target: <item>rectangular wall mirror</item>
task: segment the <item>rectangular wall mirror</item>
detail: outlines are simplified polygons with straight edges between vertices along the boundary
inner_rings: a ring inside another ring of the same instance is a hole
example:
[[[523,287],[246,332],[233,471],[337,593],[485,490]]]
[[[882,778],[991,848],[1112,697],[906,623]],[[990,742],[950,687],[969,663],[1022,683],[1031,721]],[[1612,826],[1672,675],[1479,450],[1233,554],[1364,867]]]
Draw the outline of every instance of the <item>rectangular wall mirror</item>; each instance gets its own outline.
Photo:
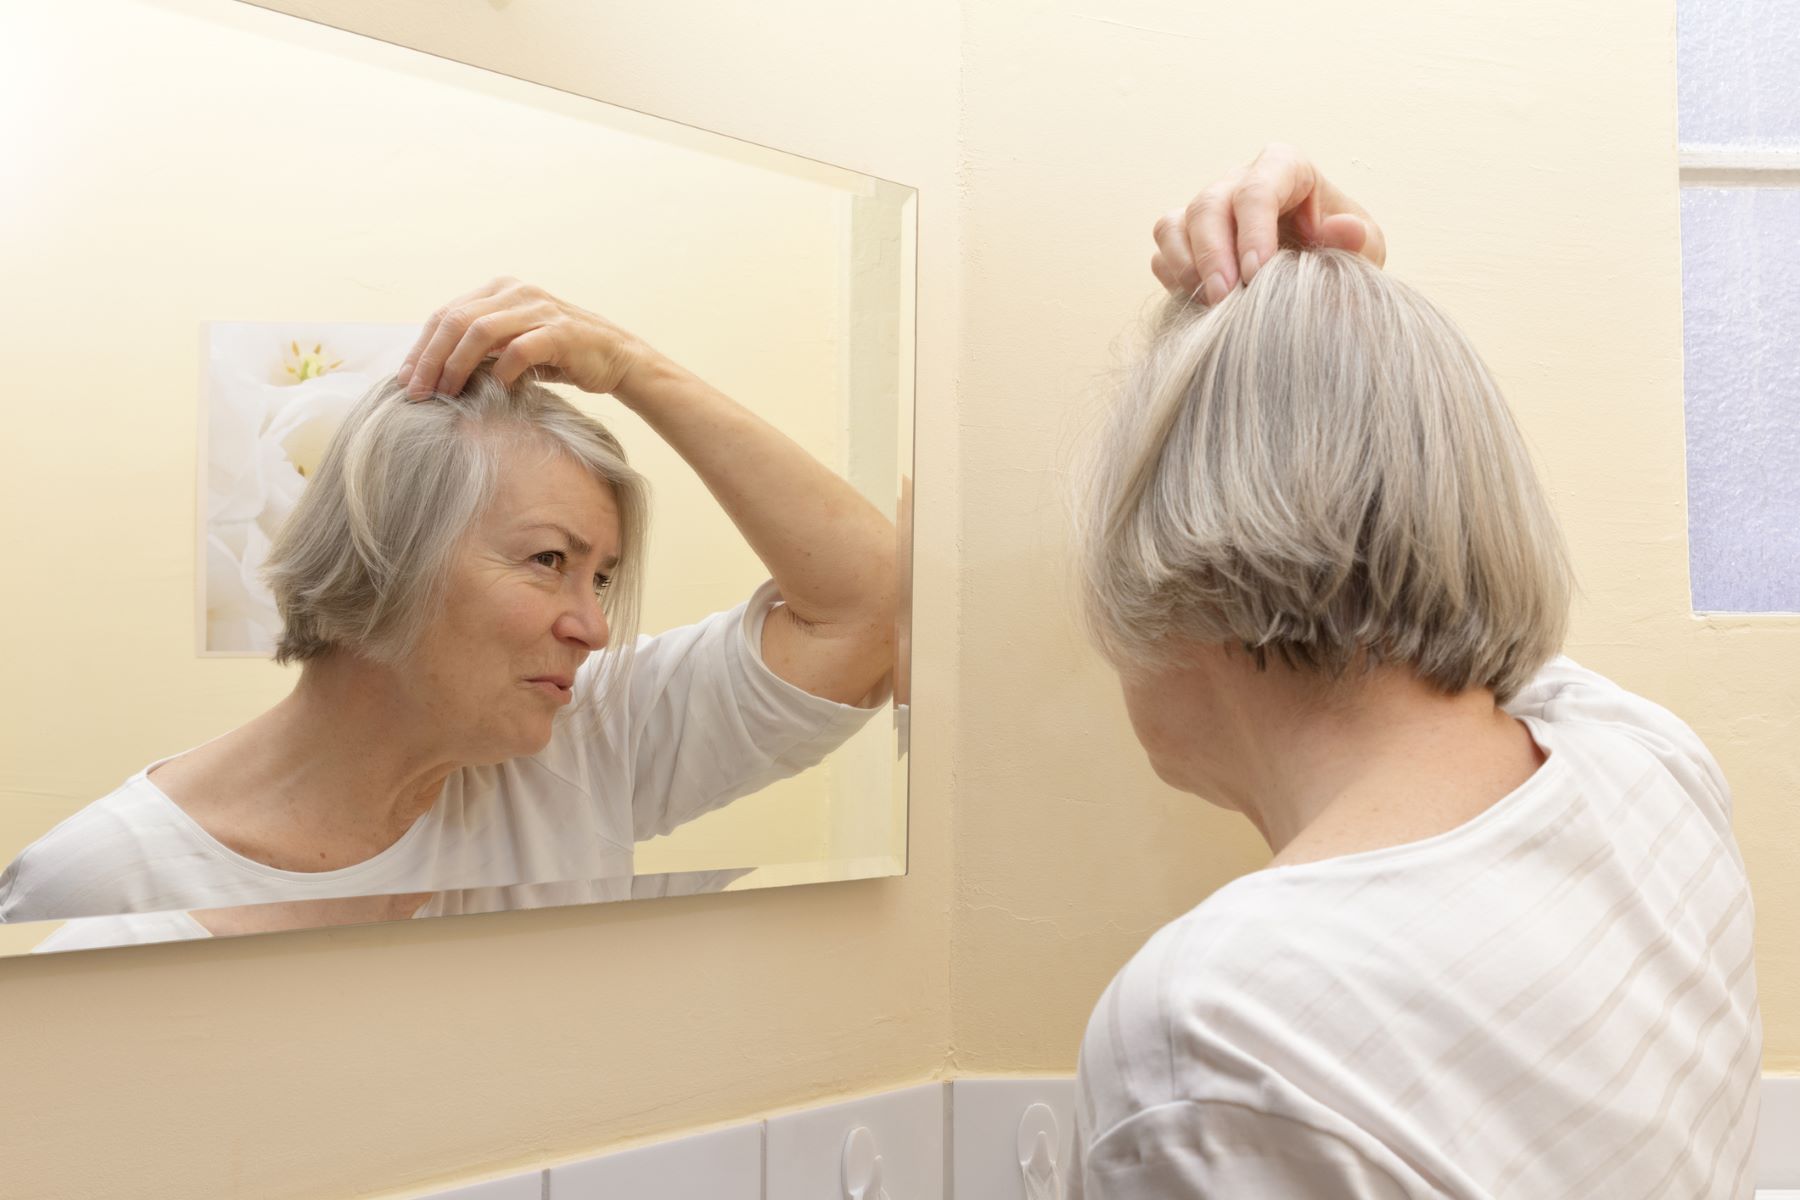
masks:
[[[0,21],[0,141],[10,180],[1,197],[14,424],[0,535],[10,569],[0,636],[0,858],[14,891],[0,885],[0,953],[24,953],[365,921],[904,874],[906,841],[906,636],[892,680],[865,699],[820,761],[735,798],[664,797],[679,817],[666,832],[622,834],[573,815],[565,845],[430,879],[334,866],[313,873],[268,865],[156,791],[145,769],[204,745],[277,706],[301,675],[268,655],[281,624],[258,568],[350,406],[391,374],[433,310],[497,276],[517,277],[630,330],[780,430],[853,486],[899,531],[900,622],[907,620],[916,194],[904,186],[227,0],[86,0],[78,5],[10,6]],[[771,575],[686,461],[616,400],[549,385],[612,431],[654,492],[639,627],[646,636],[687,629],[749,601]],[[179,826],[180,854],[268,882],[228,893],[163,888],[130,893],[91,887],[140,818]],[[135,807],[69,824],[135,779]],[[719,753],[692,723],[676,754]],[[577,803],[570,769],[542,767]],[[467,810],[459,834],[479,840],[481,815]]]

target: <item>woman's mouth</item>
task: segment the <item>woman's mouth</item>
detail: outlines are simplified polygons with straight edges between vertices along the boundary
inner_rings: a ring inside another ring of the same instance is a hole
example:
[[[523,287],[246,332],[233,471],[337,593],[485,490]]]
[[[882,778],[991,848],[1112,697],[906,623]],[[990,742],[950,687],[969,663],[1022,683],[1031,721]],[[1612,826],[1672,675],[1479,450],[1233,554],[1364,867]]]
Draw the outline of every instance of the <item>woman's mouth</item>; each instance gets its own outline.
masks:
[[[573,676],[539,676],[525,681],[528,685],[548,696],[556,699],[558,703],[567,703],[572,697]]]

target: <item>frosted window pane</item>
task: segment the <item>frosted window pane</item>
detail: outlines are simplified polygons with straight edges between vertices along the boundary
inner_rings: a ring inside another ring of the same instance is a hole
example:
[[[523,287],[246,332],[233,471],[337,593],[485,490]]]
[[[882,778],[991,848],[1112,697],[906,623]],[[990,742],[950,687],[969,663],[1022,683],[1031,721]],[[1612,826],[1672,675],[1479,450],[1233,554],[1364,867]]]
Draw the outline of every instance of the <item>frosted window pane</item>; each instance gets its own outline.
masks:
[[[1792,0],[1678,0],[1677,61],[1680,141],[1685,148],[1718,147],[1765,149],[1800,149],[1800,4]]]
[[[1800,611],[1800,188],[1685,188],[1681,190],[1686,415],[1690,556],[1694,608],[1698,611]]]

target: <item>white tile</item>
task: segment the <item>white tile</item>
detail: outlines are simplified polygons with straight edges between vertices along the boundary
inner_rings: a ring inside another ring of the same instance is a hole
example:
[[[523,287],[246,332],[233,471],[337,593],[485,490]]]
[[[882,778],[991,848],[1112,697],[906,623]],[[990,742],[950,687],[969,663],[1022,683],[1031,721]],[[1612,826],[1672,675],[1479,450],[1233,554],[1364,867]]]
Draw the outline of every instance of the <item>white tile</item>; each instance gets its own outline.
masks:
[[[1764,1076],[1762,1083],[1761,1108],[1756,1143],[1755,1183],[1760,1189],[1800,1188],[1800,1076]]]
[[[527,1173],[465,1186],[420,1197],[416,1200],[541,1200],[543,1192],[543,1171],[532,1171]]]
[[[1022,1200],[1026,1195],[1017,1146],[1021,1117],[1033,1103],[1043,1103],[1053,1111],[1057,1124],[1058,1171],[1065,1191],[1073,1140],[1074,1081],[1070,1076],[1021,1078],[965,1078],[954,1081],[951,1094],[952,1130],[951,1142],[953,1194],[958,1200]]]
[[[549,1169],[548,1200],[641,1200],[650,1196],[662,1200],[762,1200],[762,1127],[757,1123],[692,1135]]]
[[[945,1084],[933,1083],[772,1118],[767,1121],[766,1195],[771,1200],[843,1200],[842,1169],[844,1147],[849,1134],[859,1126],[870,1129],[880,1159],[882,1186],[893,1200],[943,1200],[945,1169]]]

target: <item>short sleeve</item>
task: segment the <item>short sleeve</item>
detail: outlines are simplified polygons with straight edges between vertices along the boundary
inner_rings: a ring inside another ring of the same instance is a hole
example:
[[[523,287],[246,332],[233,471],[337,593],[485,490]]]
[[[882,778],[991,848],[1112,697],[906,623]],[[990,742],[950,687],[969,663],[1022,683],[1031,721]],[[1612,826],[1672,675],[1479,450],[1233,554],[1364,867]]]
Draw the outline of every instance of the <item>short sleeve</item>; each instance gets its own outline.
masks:
[[[1101,1135],[1076,1158],[1078,1178],[1071,1181],[1070,1200],[1215,1200],[1226,1197],[1282,1197],[1288,1200],[1414,1200],[1434,1195],[1420,1183],[1405,1181],[1338,1135],[1295,1118],[1220,1101],[1182,1100],[1140,1110]]]
[[[1546,664],[1504,708],[1515,717],[1534,717],[1553,725],[1568,722],[1611,726],[1650,750],[1684,788],[1725,828],[1730,827],[1731,794],[1722,768],[1692,728],[1671,711],[1560,655]]]
[[[762,585],[746,603],[692,625],[640,639],[623,691],[623,753],[629,766],[634,840],[656,837],[729,802],[812,767],[862,727],[877,709],[847,705],[813,695],[780,678],[762,661],[761,636],[766,615],[783,601],[772,581]]]

